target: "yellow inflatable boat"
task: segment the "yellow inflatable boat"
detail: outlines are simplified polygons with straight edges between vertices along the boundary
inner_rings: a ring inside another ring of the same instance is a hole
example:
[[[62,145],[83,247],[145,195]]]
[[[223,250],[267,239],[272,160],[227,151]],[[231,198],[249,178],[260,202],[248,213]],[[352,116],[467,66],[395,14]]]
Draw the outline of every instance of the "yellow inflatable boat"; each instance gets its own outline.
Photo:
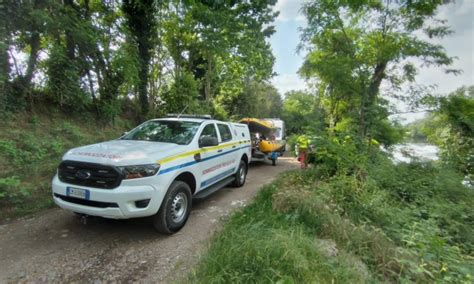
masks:
[[[252,140],[253,150],[259,151],[263,153],[279,152],[284,145],[279,142],[275,140],[275,133],[276,129],[271,122],[255,118],[245,118],[240,120],[240,122],[248,125]]]
[[[281,144],[275,141],[263,140],[261,140],[258,145],[259,150],[264,153],[279,151],[281,151],[280,150],[282,146]]]

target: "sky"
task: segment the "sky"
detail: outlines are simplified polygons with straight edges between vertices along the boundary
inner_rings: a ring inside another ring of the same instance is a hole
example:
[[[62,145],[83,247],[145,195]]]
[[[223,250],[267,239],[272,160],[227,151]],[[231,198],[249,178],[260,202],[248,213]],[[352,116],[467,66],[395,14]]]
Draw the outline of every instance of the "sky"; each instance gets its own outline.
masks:
[[[426,85],[436,85],[435,93],[447,94],[464,85],[474,85],[474,0],[456,0],[455,2],[441,7],[438,11],[437,18],[446,19],[454,33],[439,41],[446,49],[448,55],[457,57],[451,67],[464,71],[459,75],[445,74],[441,68],[434,67],[421,69],[417,77],[417,82]],[[283,96],[289,90],[302,90],[306,88],[306,83],[296,74],[303,62],[304,54],[297,54],[296,48],[300,40],[299,28],[306,26],[306,21],[300,10],[302,4],[306,0],[279,0],[274,9],[280,12],[275,24],[276,32],[269,41],[276,59],[274,70],[278,75],[273,78],[272,82]],[[406,123],[422,117],[423,113],[401,115],[399,118]],[[403,112],[405,106],[400,102],[397,106]]]

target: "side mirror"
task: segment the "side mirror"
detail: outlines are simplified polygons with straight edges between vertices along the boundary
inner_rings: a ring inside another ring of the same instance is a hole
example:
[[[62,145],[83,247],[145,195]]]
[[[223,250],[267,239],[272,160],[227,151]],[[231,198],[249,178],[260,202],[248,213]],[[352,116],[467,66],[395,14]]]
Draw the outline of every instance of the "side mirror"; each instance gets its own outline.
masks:
[[[216,146],[220,143],[218,143],[218,139],[216,137],[204,136],[199,139],[199,146],[200,148],[207,147]]]

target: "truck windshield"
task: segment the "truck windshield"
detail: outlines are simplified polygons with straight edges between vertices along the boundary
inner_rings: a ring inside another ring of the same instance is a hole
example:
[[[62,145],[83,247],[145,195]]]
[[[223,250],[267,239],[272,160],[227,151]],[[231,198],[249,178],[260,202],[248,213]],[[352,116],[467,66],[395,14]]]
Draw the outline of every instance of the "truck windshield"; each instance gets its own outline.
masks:
[[[183,121],[173,121],[162,120],[158,121],[150,121],[134,129],[119,139],[128,140],[139,140],[160,142],[169,143],[173,143],[181,145],[185,145],[190,143],[199,128],[200,124],[199,122]]]

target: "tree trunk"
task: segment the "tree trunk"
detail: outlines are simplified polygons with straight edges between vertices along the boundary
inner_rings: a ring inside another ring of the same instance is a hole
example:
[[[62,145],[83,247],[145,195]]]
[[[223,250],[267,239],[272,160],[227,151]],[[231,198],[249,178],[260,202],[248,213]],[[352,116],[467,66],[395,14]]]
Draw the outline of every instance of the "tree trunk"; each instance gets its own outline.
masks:
[[[9,47],[9,33],[7,29],[6,21],[6,5],[4,1],[0,1],[0,110],[3,111],[5,107],[6,95],[9,76],[10,68],[8,49]]]
[[[69,27],[66,27],[65,31],[66,47],[66,53],[67,57],[71,60],[74,60],[75,56],[75,43],[73,33]],[[64,5],[68,14],[73,13],[75,9],[74,6],[73,0],[64,0]]]
[[[366,96],[367,96],[366,92],[363,92],[361,95],[360,111],[359,116],[359,135],[362,140],[365,138],[367,128],[366,125]]]
[[[211,99],[212,94],[211,93],[211,89],[212,71],[212,56],[209,52],[207,60],[207,67],[205,79],[206,83],[205,88],[205,98],[206,102],[209,102]]]
[[[201,83],[199,87],[199,93],[200,99],[206,101],[209,93],[210,86],[208,86],[208,77],[210,67],[209,63],[208,56],[205,58],[200,49],[196,47],[192,47],[189,52],[189,71],[193,74],[195,81]]]
[[[153,39],[156,39],[156,4],[154,0],[123,0],[122,5],[122,10],[125,16],[129,28],[133,38],[137,45],[140,59],[139,62],[139,71],[138,95],[141,108],[141,114],[143,117],[147,115],[149,110],[149,105],[147,89],[148,85],[148,75],[151,56],[151,52],[153,45]]]
[[[381,62],[376,65],[376,66],[373,74],[371,80],[368,90],[368,94],[369,102],[374,102],[376,97],[377,96],[379,92],[379,88],[382,81],[385,76],[385,70],[387,66],[387,62]]]
[[[27,68],[25,75],[25,84],[27,89],[29,89],[33,75],[34,69],[35,71],[38,55],[38,54],[40,47],[40,35],[38,31],[33,30],[32,33],[30,40],[30,54],[28,59]]]
[[[33,76],[33,74],[36,68],[38,57],[38,53],[40,49],[40,43],[41,37],[40,32],[41,28],[34,18],[30,28],[31,35],[29,40],[30,50],[29,59],[28,57],[26,73],[23,78],[22,84],[23,84],[24,95],[27,99],[31,110],[32,110],[34,105],[33,100],[34,99],[32,95],[31,88],[31,83]],[[44,0],[36,0],[34,3],[34,9],[39,10],[44,8]]]
[[[140,59],[139,76],[139,84],[138,86],[139,100],[141,108],[141,114],[144,116],[148,115],[149,107],[147,88],[148,84],[149,61],[151,56],[148,48],[149,44],[147,40],[143,39],[138,42],[138,47]]]
[[[385,76],[385,70],[387,66],[387,62],[383,61],[377,64],[374,69],[366,94],[362,96],[359,130],[361,138],[366,138],[368,131],[373,120],[371,113],[375,105],[377,96],[378,96],[379,92],[380,85]]]

